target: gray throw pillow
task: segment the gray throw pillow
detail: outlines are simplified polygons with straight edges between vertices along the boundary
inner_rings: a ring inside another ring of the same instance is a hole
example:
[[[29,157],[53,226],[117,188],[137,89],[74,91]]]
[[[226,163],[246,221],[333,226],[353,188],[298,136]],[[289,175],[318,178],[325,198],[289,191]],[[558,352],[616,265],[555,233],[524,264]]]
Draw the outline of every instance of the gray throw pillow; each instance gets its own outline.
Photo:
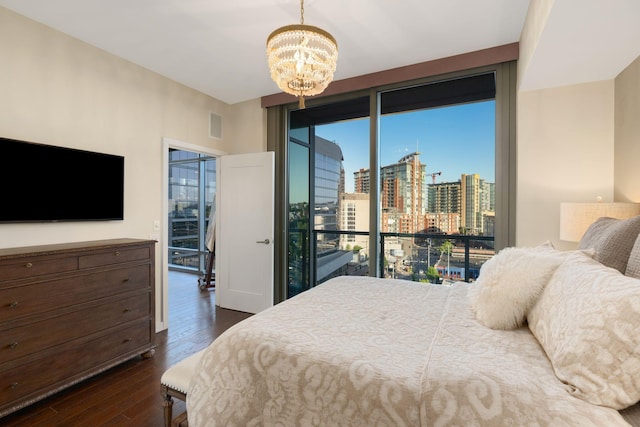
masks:
[[[593,258],[606,266],[614,268],[624,274],[626,271],[627,265],[631,251],[637,238],[640,233],[640,215],[632,218],[623,220],[605,217],[597,219],[587,230],[579,243],[579,249],[593,249],[597,252]]]
[[[625,275],[631,277],[640,279],[640,234],[635,242],[630,254],[627,265]]]

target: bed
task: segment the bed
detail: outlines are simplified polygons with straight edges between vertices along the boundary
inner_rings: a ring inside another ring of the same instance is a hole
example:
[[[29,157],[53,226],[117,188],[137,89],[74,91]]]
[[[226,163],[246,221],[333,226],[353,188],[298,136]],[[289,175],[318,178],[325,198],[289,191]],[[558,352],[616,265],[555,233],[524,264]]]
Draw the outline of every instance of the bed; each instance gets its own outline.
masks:
[[[640,243],[635,244],[637,231],[625,255],[624,271],[608,266],[601,254],[608,250],[597,241],[578,251],[559,252],[547,244],[532,248],[507,248],[484,265],[476,283],[458,282],[448,286],[364,277],[337,277],[238,323],[226,331],[206,349],[192,379],[187,398],[188,426],[497,426],[501,425],[572,426],[627,426],[634,417],[640,391],[640,280],[627,272],[627,264],[635,255],[640,271]],[[618,228],[629,221],[615,220]],[[640,233],[640,216],[634,224]]]

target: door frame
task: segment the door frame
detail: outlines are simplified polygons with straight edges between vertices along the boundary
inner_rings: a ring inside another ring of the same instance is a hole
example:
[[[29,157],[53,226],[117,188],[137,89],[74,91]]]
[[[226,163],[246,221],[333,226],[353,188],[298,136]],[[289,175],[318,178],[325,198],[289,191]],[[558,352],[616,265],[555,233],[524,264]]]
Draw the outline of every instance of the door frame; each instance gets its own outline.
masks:
[[[168,321],[168,242],[166,236],[168,224],[167,221],[168,216],[169,160],[169,150],[171,148],[208,155],[216,158],[228,154],[223,151],[186,142],[174,139],[163,137],[162,142],[162,213],[158,235],[161,251],[160,259],[161,277],[160,283],[156,283],[156,333],[169,328]],[[197,282],[194,282],[194,287],[197,287]]]

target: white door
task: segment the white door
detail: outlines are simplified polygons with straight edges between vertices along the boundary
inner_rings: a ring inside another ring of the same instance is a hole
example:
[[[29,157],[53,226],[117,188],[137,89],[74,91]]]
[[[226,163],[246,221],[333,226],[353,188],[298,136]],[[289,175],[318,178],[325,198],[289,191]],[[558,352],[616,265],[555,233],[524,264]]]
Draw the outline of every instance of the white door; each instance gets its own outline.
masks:
[[[274,199],[274,152],[269,152],[220,156],[217,181],[218,215],[216,237],[216,304],[221,307],[251,313],[256,313],[273,305],[273,277]]]

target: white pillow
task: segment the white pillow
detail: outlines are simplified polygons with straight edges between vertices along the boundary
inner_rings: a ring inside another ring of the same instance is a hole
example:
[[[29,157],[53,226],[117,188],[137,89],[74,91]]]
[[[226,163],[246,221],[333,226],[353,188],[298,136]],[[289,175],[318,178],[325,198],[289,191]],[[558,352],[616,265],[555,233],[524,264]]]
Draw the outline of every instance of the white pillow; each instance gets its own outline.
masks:
[[[637,402],[640,398],[640,280],[625,276],[615,269],[604,265],[584,254],[573,253],[561,264],[545,288],[539,300],[528,315],[529,328],[542,346],[550,360],[557,377],[567,385],[571,394],[590,403],[620,410]]]
[[[549,279],[569,253],[556,250],[548,241],[538,247],[515,247],[505,248],[482,265],[477,281],[471,285],[468,294],[471,306],[478,321],[489,328],[506,330],[518,328],[524,324],[527,313],[536,302]],[[592,255],[594,251],[588,251]]]

